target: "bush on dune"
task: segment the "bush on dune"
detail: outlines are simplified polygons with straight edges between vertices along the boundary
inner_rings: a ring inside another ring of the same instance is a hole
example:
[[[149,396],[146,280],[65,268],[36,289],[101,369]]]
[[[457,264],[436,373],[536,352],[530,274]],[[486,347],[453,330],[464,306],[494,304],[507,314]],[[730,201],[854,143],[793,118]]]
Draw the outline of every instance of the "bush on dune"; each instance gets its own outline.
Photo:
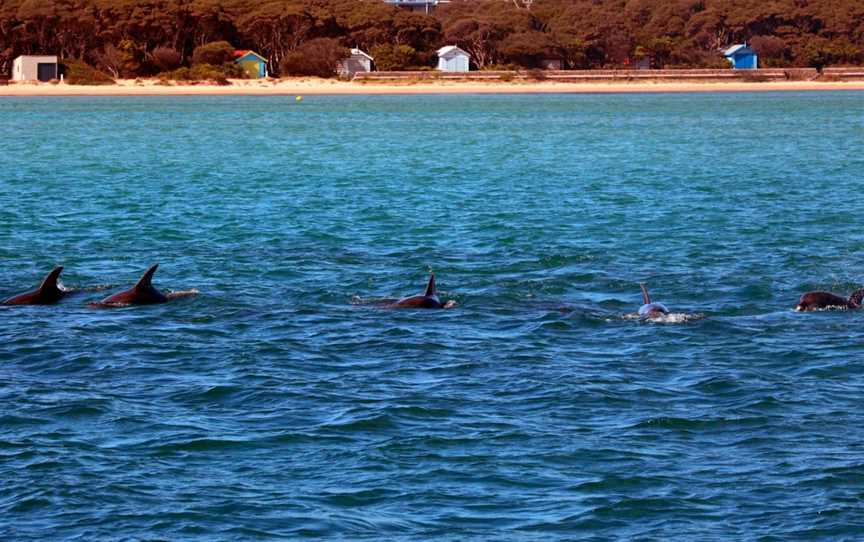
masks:
[[[73,59],[65,59],[60,62],[60,72],[63,74],[65,82],[72,85],[111,85],[115,84],[115,80],[110,76],[85,63],[84,61]]]
[[[186,82],[211,82],[217,85],[230,85],[228,78],[242,78],[244,75],[242,68],[233,64],[226,64],[222,66],[217,66],[209,64],[196,64],[190,68],[184,67],[171,71],[160,73],[158,77],[160,80]]]

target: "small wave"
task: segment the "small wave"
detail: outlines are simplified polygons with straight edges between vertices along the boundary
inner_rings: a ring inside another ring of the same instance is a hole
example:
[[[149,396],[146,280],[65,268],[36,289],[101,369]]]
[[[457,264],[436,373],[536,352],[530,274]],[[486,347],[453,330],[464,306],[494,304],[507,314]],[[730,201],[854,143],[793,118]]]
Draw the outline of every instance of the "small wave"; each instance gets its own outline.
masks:
[[[321,496],[327,503],[336,506],[351,508],[369,505],[399,497],[400,493],[394,490],[385,488],[376,488],[374,489],[364,489],[352,492],[325,492]]]
[[[713,376],[709,378],[701,380],[692,385],[692,388],[703,392],[715,394],[722,393],[730,393],[741,388],[737,381],[730,378],[717,376]]]
[[[644,420],[633,425],[631,428],[636,429],[666,429],[680,431],[709,428],[736,427],[749,427],[765,425],[767,422],[767,418],[760,417],[738,418],[720,418],[694,419],[678,417],[658,417]]]
[[[99,416],[107,413],[108,409],[97,405],[85,404],[71,404],[67,405],[59,405],[46,410],[51,413],[52,417],[62,417],[79,418]]]
[[[216,385],[201,393],[200,397],[208,399],[220,399],[234,394],[242,389],[240,387],[228,385]]]
[[[65,464],[59,461],[49,460],[44,461],[40,461],[34,462],[29,464],[24,467],[27,471],[33,470],[37,471],[55,469],[59,469],[65,466]]]
[[[654,324],[681,324],[701,320],[707,317],[702,313],[671,313],[656,317],[650,318],[643,318],[637,313],[628,313],[620,317],[625,320],[637,320],[645,323]]]
[[[808,313],[835,312],[858,312],[849,309],[849,307],[840,305],[833,305],[820,308],[813,309],[805,311],[799,311],[793,308],[791,312],[799,312],[803,313],[810,312]]]
[[[156,453],[162,455],[180,452],[205,452],[246,447],[252,445],[251,441],[241,440],[206,438],[200,438],[184,441],[161,445],[156,448]]]
[[[18,416],[18,415],[7,414],[7,415],[0,416],[0,427],[22,426],[37,425],[49,423],[49,420],[43,418]]]
[[[376,415],[364,418],[354,418],[343,421],[336,421],[324,423],[319,426],[321,429],[347,431],[354,432],[363,432],[375,430],[394,428],[396,425],[390,416],[385,414]]]
[[[24,512],[28,512],[39,508],[50,507],[52,503],[49,499],[38,497],[29,498],[19,501],[10,507],[10,512],[20,513]]]
[[[74,286],[76,285],[68,286],[64,285],[62,282],[58,281],[58,288],[62,291],[68,293],[91,292],[97,292],[106,290],[117,287],[117,285],[111,284],[102,284],[87,286]]]

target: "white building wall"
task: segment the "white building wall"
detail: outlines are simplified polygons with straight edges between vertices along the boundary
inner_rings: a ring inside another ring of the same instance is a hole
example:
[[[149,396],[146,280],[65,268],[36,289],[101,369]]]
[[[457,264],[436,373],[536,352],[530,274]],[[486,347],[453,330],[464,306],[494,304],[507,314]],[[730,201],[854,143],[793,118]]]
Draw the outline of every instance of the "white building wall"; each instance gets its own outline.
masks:
[[[57,56],[20,56],[13,60],[13,68],[12,81],[34,81],[38,80],[38,64],[42,63],[57,64],[58,62]]]
[[[469,58],[460,54],[455,54],[457,55],[439,57],[438,69],[441,71],[454,72],[469,72]]]

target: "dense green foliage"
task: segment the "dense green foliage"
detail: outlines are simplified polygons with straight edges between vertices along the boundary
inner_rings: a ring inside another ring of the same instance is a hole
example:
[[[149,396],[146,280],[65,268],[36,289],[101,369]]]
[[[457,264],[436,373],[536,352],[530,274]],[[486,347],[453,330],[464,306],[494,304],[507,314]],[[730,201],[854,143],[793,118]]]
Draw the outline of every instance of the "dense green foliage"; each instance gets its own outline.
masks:
[[[719,49],[746,40],[758,48],[764,66],[818,66],[864,62],[864,3],[860,0],[535,0],[530,10],[520,2],[501,0],[457,0],[440,6],[432,15],[414,13],[373,0],[0,0],[0,69],[8,72],[13,58],[19,54],[56,53],[65,58],[81,59],[116,77],[150,75],[193,64],[193,52],[202,45],[225,40],[232,47],[252,49],[267,57],[274,72],[303,44],[318,38],[336,39],[342,47],[359,47],[379,57],[379,68],[403,69],[434,65],[436,48],[455,43],[470,53],[477,69],[514,64],[534,68],[545,58],[558,58],[569,68],[621,67],[648,56],[655,67],[726,67]]]

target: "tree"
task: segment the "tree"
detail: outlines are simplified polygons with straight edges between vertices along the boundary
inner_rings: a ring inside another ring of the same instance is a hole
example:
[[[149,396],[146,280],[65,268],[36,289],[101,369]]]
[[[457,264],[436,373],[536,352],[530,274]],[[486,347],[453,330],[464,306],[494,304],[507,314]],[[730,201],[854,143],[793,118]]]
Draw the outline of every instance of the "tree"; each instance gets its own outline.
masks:
[[[501,40],[498,49],[505,62],[515,63],[525,67],[532,68],[541,67],[543,59],[551,55],[552,41],[548,35],[537,30],[510,34]]]
[[[759,57],[759,63],[763,66],[781,66],[788,62],[790,50],[784,39],[776,36],[756,36],[751,39],[749,44],[755,50]]]
[[[377,69],[384,71],[402,71],[417,65],[417,52],[414,48],[407,45],[399,45],[384,44],[375,47],[371,49],[371,53],[374,58]]]
[[[120,78],[126,59],[125,54],[112,44],[106,44],[103,49],[95,54],[99,67],[107,71],[115,79]]]
[[[271,65],[279,65],[282,59],[290,52],[296,49],[307,37],[314,26],[314,19],[305,11],[303,3],[299,0],[271,0],[258,4],[244,4],[245,11],[236,18],[238,31],[249,39],[256,47],[260,53],[267,57]]]
[[[194,49],[192,60],[192,64],[208,64],[216,66],[220,66],[230,61],[234,58],[234,53],[235,49],[229,42],[222,41],[205,44]]]
[[[340,46],[338,40],[329,38],[317,38],[304,43],[294,51],[290,53],[285,57],[280,65],[280,71],[282,75],[306,76],[315,76],[327,78],[336,76],[338,63],[342,60],[350,56],[350,52],[347,48]]]

